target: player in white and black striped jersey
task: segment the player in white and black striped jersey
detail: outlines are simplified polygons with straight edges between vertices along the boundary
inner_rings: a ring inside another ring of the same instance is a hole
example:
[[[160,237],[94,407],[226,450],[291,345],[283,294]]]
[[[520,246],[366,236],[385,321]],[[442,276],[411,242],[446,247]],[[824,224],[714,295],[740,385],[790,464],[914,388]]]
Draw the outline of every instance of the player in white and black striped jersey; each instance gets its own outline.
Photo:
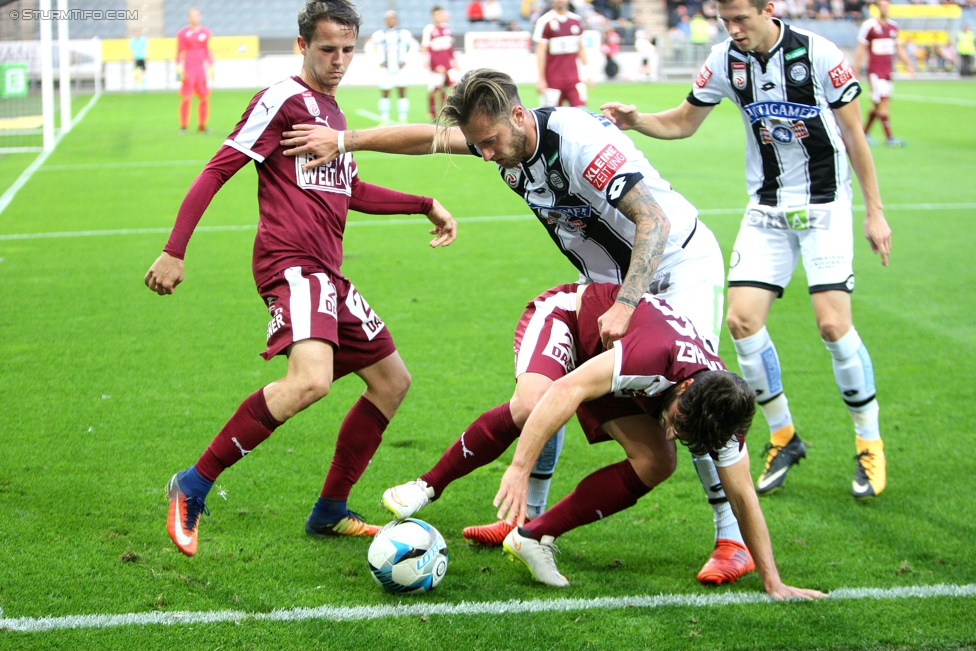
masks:
[[[772,431],[766,466],[757,483],[757,493],[768,493],[782,487],[788,468],[805,456],[805,447],[796,434],[783,389],[778,356],[764,324],[770,308],[788,283],[797,262],[802,255],[819,332],[832,356],[836,383],[855,423],[857,457],[852,493],[856,499],[873,498],[885,488],[886,476],[871,358],[853,325],[850,294],[854,287],[851,165],[857,174],[865,201],[864,234],[887,266],[892,234],[884,217],[873,161],[860,124],[859,85],[841,50],[827,39],[773,19],[773,3],[765,0],[718,0],[719,13],[731,37],[716,45],[696,78],[691,94],[678,108],[655,114],[638,114],[635,107],[612,103],[603,106],[604,114],[623,128],[633,128],[654,138],[671,139],[690,137],[724,96],[739,106],[747,131],[747,186],[751,197],[730,259],[728,322],[743,375],[754,389]]]
[[[419,43],[407,29],[399,28],[396,10],[390,10],[385,13],[386,28],[374,32],[365,45],[365,50],[377,58],[382,69],[379,84],[381,96],[378,102],[379,115],[383,124],[389,121],[391,109],[390,91],[395,88],[398,90],[397,109],[399,122],[406,122],[409,114],[409,99],[406,93],[406,78],[404,71],[409,59],[419,53]]]

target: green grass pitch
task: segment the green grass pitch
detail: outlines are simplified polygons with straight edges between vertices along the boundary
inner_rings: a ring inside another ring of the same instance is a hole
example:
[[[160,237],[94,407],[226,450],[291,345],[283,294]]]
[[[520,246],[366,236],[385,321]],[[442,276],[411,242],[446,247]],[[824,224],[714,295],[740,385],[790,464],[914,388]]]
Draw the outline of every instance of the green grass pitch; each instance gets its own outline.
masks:
[[[187,252],[186,281],[173,297],[156,297],[141,281],[166,240],[165,232],[20,239],[9,235],[169,228],[189,184],[237,121],[252,92],[218,92],[212,97],[212,135],[177,136],[175,94],[104,95],[0,216],[0,605],[4,618],[238,609],[253,614],[300,607],[392,605],[399,601],[379,591],[366,570],[366,540],[311,540],[302,531],[303,520],[320,490],[340,421],[363,387],[357,377],[340,380],[326,399],[295,418],[217,482],[227,501],[212,493],[197,558],[183,558],[166,537],[164,484],[173,472],[192,463],[245,396],[284,373],[284,360],[261,361],[267,316],[249,275],[253,230],[198,231]],[[854,453],[852,425],[833,382],[830,359],[817,334],[801,267],[769,319],[797,426],[810,447],[808,459],[791,473],[785,490],[762,501],[782,577],[788,583],[827,590],[976,583],[973,424],[976,420],[976,276],[974,84],[905,81],[893,101],[893,126],[909,147],[873,149],[894,243],[889,269],[870,253],[855,212],[855,322],[874,359],[889,470],[887,491],[873,503],[855,503],[849,495]],[[456,244],[432,252],[425,226],[353,214],[346,234],[344,271],[387,322],[415,382],[349,503],[374,521],[386,520],[378,499],[386,487],[418,477],[479,413],[510,398],[512,331],[526,301],[552,286],[577,276],[533,220],[461,222]],[[943,598],[580,610],[529,614],[437,615],[340,622],[324,619],[0,633],[0,649],[281,649],[336,648],[595,649],[972,648],[976,643],[976,598]],[[658,595],[756,594],[762,587],[755,574],[719,590],[700,587],[693,577],[712,547],[711,514],[686,452],[674,477],[626,512],[561,537],[560,568],[574,584],[560,593],[534,583],[523,567],[464,543],[460,529],[493,518],[490,502],[510,453],[455,485],[420,516],[437,526],[448,541],[452,561],[442,586],[409,604]],[[743,129],[737,110],[725,102],[689,141],[662,142],[636,137],[653,165],[702,211],[728,257],[745,201]],[[357,154],[362,179],[437,198],[458,218],[528,215],[491,166],[471,157],[404,158]],[[612,443],[589,447],[573,424],[553,486],[551,504],[591,471],[623,457]],[[217,195],[200,226],[255,225],[257,218],[255,173],[248,166]],[[618,98],[652,111],[676,106],[687,93],[687,84],[599,86],[589,105]],[[373,126],[357,109],[375,113],[375,89],[341,89],[338,98],[353,128]],[[8,187],[32,159],[14,154],[0,159],[0,190]],[[766,427],[760,415],[749,440],[754,475],[759,471]],[[423,120],[423,90],[411,89],[413,119]],[[726,332],[721,349],[731,368],[736,364]]]

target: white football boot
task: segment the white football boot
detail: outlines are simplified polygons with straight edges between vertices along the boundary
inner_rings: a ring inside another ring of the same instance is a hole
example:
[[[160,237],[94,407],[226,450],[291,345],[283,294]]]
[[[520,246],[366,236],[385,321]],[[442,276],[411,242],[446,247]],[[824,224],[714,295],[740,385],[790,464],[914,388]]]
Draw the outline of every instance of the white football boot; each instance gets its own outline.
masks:
[[[555,587],[566,587],[570,585],[569,581],[558,571],[554,558],[554,553],[559,552],[552,536],[544,535],[540,541],[520,535],[517,527],[506,536],[503,542],[503,548],[512,560],[518,560],[525,564],[537,581]]]
[[[434,496],[434,489],[428,486],[425,481],[420,479],[387,489],[383,494],[382,501],[383,505],[399,519],[405,519],[412,516],[426,505],[430,504]]]

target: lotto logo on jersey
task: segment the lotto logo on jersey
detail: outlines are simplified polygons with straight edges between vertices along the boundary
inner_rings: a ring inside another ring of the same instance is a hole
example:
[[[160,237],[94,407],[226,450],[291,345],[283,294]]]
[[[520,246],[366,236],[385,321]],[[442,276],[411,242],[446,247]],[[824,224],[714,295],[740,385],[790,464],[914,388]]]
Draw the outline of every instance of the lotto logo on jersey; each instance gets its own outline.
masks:
[[[854,75],[853,71],[845,58],[841,63],[829,71],[829,77],[834,88],[841,88],[851,80],[853,79]]]
[[[351,196],[351,180],[349,166],[346,162],[349,156],[343,155],[326,165],[309,170],[304,170],[303,165],[314,159],[315,155],[311,153],[295,156],[297,186],[304,189],[345,194]]]
[[[694,83],[696,87],[700,89],[705,87],[709,80],[712,75],[711,70],[706,66],[708,65],[703,65],[698,74],[696,78]]]
[[[604,190],[616,171],[620,169],[626,162],[626,156],[609,143],[594,158],[583,172],[583,178],[598,190]]]

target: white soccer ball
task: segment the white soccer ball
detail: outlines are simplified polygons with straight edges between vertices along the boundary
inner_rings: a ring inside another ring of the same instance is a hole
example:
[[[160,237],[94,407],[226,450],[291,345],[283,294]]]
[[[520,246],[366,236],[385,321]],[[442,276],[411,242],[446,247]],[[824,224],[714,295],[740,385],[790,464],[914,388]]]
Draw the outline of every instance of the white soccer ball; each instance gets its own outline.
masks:
[[[368,550],[368,562],[374,580],[387,592],[398,594],[418,594],[427,592],[438,585],[446,572],[448,561],[447,546],[441,534],[431,525],[418,519],[411,518],[392,522],[382,528],[375,536]]]

